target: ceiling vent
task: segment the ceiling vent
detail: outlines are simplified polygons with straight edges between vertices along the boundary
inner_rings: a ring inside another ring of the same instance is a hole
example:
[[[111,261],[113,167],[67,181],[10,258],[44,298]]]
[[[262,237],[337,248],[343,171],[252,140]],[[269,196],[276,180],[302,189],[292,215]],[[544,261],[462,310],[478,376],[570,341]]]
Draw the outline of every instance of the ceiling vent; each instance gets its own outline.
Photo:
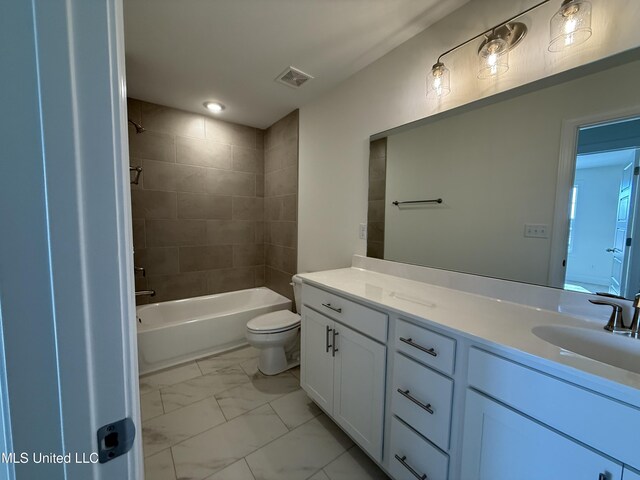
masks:
[[[314,78],[312,76],[307,74],[296,68],[290,66],[282,72],[282,73],[274,80],[278,82],[286,85],[293,88],[299,88],[309,80]]]

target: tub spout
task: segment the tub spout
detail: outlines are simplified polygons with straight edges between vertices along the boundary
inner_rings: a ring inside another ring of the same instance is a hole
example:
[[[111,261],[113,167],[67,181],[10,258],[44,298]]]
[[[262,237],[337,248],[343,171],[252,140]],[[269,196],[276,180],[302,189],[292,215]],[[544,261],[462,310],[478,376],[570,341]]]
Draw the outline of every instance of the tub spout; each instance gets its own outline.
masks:
[[[140,291],[136,291],[135,294],[136,298],[138,296],[151,296],[151,297],[155,296],[156,292],[153,290],[144,290]]]

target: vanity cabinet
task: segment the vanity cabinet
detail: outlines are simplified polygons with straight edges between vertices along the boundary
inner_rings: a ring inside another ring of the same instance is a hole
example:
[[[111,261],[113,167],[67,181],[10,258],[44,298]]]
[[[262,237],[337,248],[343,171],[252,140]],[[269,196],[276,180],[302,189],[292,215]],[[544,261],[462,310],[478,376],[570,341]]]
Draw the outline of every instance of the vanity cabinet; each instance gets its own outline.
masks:
[[[425,478],[432,480],[536,480],[540,478],[587,480],[639,480],[640,458],[637,454],[637,440],[640,429],[640,408],[587,386],[555,376],[546,363],[530,362],[523,356],[446,329],[435,323],[390,308],[387,314],[375,303],[371,307],[341,295],[305,284],[303,290],[301,358],[301,385],[311,398],[364,450],[395,480],[410,480]]]
[[[335,303],[323,302],[339,310],[341,322],[319,313],[306,304],[308,298],[305,294],[310,287],[304,286],[301,333],[301,386],[313,400],[365,450],[376,460],[381,461],[383,434],[386,357],[386,346],[348,325],[350,317],[343,312],[357,310],[361,316],[365,313],[352,302],[341,300],[342,307],[334,307]],[[370,326],[375,334],[380,326],[374,322],[370,324],[357,325],[365,330]],[[380,313],[372,310],[372,318],[379,318]],[[312,289],[315,295],[322,295],[316,289]]]
[[[622,465],[602,455],[483,395],[472,390],[467,390],[461,478],[483,480],[537,480],[541,478],[548,478],[584,480],[622,480]]]

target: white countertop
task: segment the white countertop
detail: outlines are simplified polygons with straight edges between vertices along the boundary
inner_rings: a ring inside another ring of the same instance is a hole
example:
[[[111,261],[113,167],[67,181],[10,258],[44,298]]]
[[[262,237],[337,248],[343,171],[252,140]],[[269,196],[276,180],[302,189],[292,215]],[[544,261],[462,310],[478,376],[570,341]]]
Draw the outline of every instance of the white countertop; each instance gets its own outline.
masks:
[[[531,307],[358,268],[346,268],[337,270],[300,274],[305,282],[387,310],[406,315],[416,320],[434,324],[443,329],[500,350],[515,360],[530,364],[549,373],[636,406],[640,407],[640,374],[606,364],[565,350],[537,337],[531,330],[536,326],[557,325],[593,328],[599,331],[606,323],[610,312],[603,310],[602,321],[597,323],[542,309]],[[640,348],[640,340],[625,338],[632,349]]]

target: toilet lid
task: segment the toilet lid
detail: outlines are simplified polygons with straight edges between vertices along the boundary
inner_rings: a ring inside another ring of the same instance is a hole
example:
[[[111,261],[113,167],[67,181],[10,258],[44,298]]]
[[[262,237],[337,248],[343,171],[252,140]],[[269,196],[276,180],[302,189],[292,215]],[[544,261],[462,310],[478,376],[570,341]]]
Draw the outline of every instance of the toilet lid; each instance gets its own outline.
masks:
[[[252,331],[259,332],[273,332],[285,330],[295,327],[300,323],[300,316],[297,314],[287,310],[282,310],[260,315],[250,320],[247,324],[247,328]]]

